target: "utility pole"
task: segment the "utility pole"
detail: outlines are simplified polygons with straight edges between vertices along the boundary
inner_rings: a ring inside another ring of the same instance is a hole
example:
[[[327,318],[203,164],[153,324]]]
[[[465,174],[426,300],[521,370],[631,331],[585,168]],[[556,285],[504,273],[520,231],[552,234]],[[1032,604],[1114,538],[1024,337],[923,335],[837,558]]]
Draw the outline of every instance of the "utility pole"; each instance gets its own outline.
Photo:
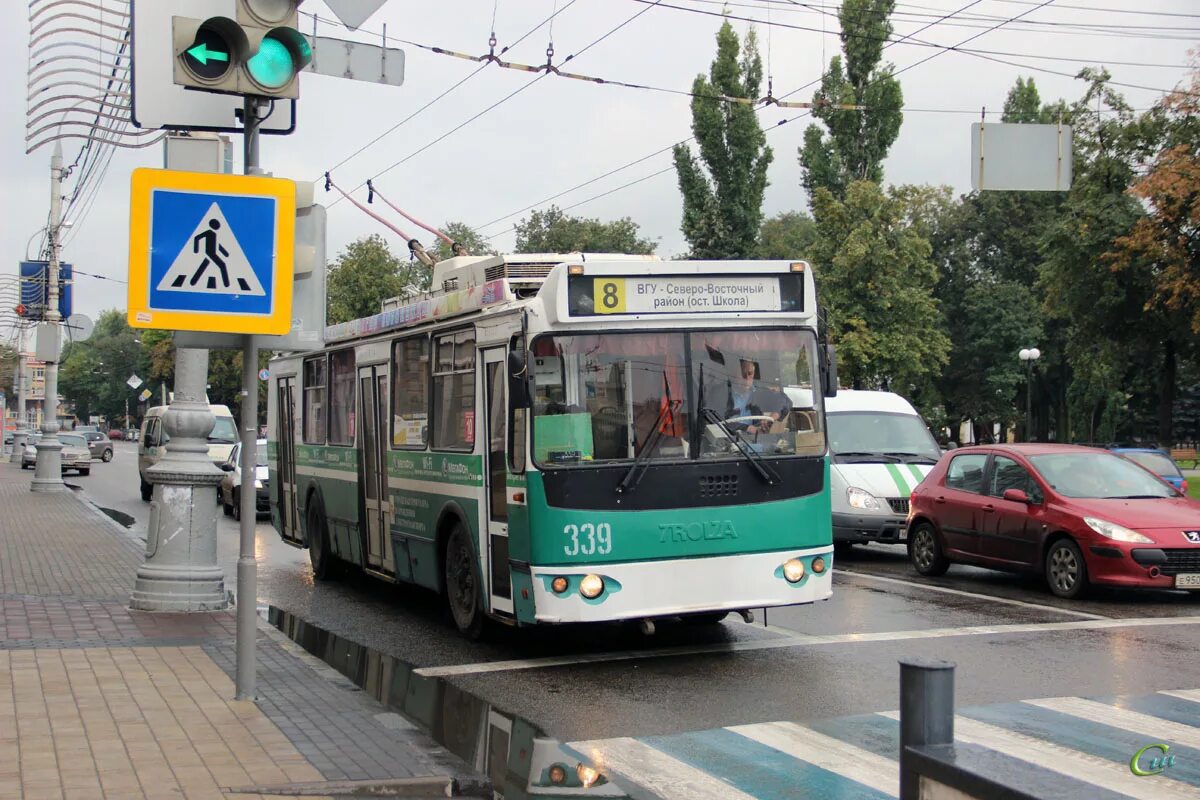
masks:
[[[57,142],[51,160],[51,205],[48,231],[49,251],[49,262],[47,266],[47,298],[44,323],[39,325],[37,350],[45,362],[44,373],[45,377],[44,406],[42,429],[43,435],[37,445],[36,470],[30,489],[35,492],[52,492],[65,490],[61,467],[61,454],[62,446],[57,437],[59,426],[57,415],[58,363],[60,348],[59,280],[60,276],[59,259],[62,203],[61,198],[61,185],[63,173],[63,161],[61,144]],[[49,343],[43,341],[43,337],[49,337]]]
[[[258,352],[254,336],[245,334],[243,349],[240,472],[240,545],[237,565],[236,682],[235,699],[254,700],[256,692],[256,657],[257,565],[255,547],[257,446],[258,424]],[[243,107],[244,141],[244,175],[259,174],[259,142],[260,110],[268,104],[264,99],[246,95]]]
[[[14,433],[13,448],[10,458],[10,463],[20,464],[28,436],[26,413],[25,363],[24,356],[24,329],[19,327],[18,332],[16,369],[14,388],[16,396],[16,425]]]

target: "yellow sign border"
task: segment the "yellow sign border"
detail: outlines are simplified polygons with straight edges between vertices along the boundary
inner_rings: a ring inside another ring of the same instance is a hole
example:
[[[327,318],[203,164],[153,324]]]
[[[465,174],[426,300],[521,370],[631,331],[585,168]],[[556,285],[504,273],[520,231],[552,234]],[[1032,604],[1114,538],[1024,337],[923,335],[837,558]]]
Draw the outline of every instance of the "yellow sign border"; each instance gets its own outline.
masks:
[[[294,274],[294,250],[296,207],[296,186],[294,181],[271,177],[189,172],[138,167],[132,172],[131,183],[127,320],[130,327],[227,333],[279,335],[287,334],[291,330]],[[214,195],[270,197],[276,200],[272,312],[262,315],[151,309],[149,304],[151,248],[151,201],[154,191],[163,189]]]

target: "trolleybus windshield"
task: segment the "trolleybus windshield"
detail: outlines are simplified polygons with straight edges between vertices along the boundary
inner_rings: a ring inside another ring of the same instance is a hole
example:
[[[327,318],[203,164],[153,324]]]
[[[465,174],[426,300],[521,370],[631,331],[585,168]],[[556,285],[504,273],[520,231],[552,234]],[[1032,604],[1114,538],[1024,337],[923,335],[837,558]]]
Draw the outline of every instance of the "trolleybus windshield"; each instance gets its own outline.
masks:
[[[581,466],[639,458],[662,461],[745,457],[731,435],[762,456],[822,455],[825,445],[815,386],[818,382],[814,333],[801,329],[677,331],[545,334],[533,340],[531,357],[534,403],[533,455],[539,467]]]

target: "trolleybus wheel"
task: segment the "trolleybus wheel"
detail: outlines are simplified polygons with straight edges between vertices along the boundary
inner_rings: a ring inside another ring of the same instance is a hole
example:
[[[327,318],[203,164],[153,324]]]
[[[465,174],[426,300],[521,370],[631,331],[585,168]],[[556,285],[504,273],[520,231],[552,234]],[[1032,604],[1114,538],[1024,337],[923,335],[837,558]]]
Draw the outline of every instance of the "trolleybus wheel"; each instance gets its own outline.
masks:
[[[459,631],[470,639],[477,639],[482,635],[485,619],[480,606],[481,584],[473,551],[462,523],[456,523],[451,531],[447,542],[444,561],[446,596],[450,612]]]
[[[318,495],[309,506],[307,516],[307,523],[309,554],[314,576],[317,580],[325,580],[331,577],[332,558],[329,552],[329,546],[326,522],[322,503]]]

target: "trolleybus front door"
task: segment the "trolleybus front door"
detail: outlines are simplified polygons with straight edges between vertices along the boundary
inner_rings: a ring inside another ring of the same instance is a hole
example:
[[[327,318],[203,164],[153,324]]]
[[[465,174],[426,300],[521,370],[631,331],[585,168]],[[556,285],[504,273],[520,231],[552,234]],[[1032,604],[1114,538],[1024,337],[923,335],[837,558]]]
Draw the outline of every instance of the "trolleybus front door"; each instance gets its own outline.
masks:
[[[513,613],[509,559],[507,460],[506,455],[508,414],[507,401],[506,348],[498,347],[482,350],[487,410],[485,417],[487,448],[485,452],[486,496],[486,543],[481,543],[488,556],[487,562],[490,605],[493,611]]]
[[[304,541],[298,520],[297,493],[295,470],[295,377],[286,377],[278,379],[277,386],[276,428],[277,444],[276,454],[277,464],[277,474],[275,479],[278,484],[277,497],[281,537],[288,542],[299,545]]]
[[[387,456],[388,448],[385,440],[387,432],[386,411],[388,407],[388,383],[386,370],[382,365],[359,368],[359,439],[358,443],[362,473],[362,492],[365,512],[366,566],[368,570],[391,575],[395,572],[390,531],[391,505],[388,484]]]

